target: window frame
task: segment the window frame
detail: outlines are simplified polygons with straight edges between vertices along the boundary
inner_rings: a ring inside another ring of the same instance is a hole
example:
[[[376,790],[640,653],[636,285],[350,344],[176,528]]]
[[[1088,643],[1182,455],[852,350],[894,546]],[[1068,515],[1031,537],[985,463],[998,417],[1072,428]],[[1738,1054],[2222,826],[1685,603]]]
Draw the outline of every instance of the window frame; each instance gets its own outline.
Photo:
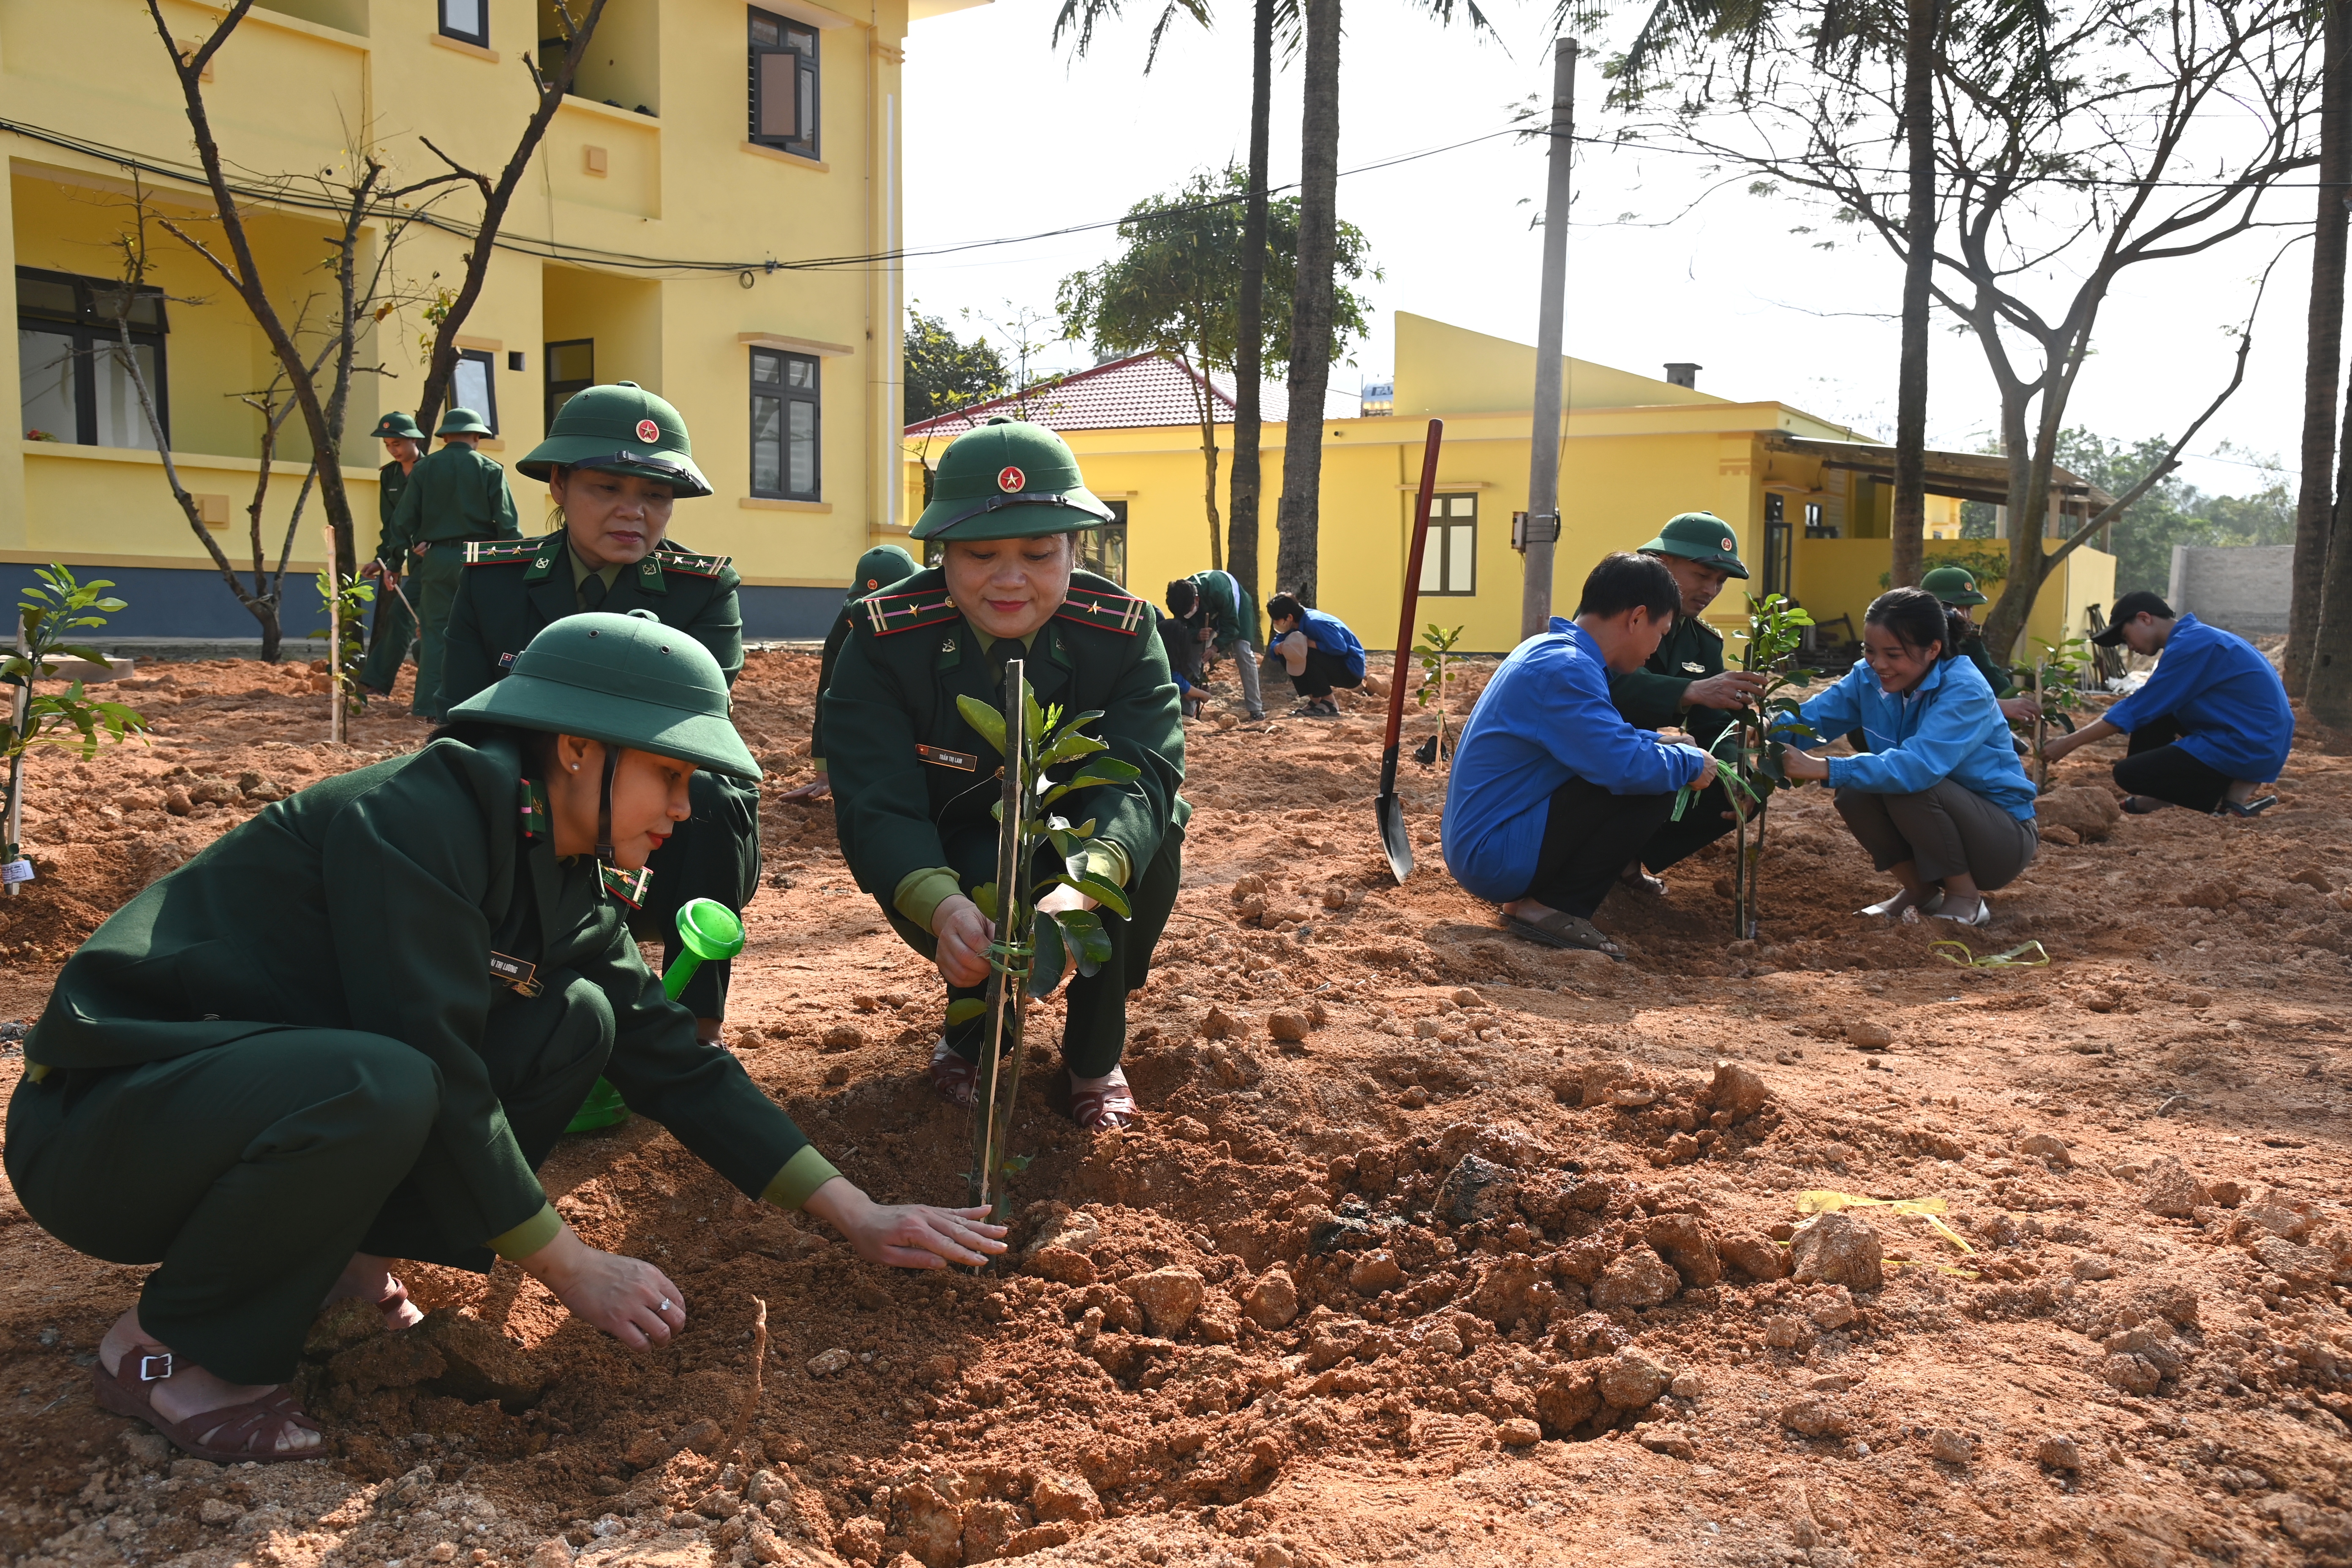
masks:
[[[436,6],[437,31],[442,37],[486,49],[489,47],[490,0],[474,0],[479,21],[478,32],[467,32],[455,26],[449,19],[450,0],[437,0]]]
[[[1776,593],[1787,597],[1791,592],[1792,545],[1790,522],[1787,516],[1785,497],[1777,491],[1766,494],[1763,530],[1763,593],[1767,597]]]
[[[746,365],[751,465],[747,473],[747,493],[754,498],[813,502],[823,500],[823,363],[819,356],[752,345]],[[804,491],[792,489],[791,408],[794,403],[805,403],[810,408],[810,487]],[[758,481],[760,437],[760,404],[764,398],[778,403],[776,489],[761,489]],[[808,367],[809,380],[806,389],[794,389],[790,383],[790,366],[796,362]],[[758,378],[763,355],[779,365],[775,382],[763,384]]]
[[[747,9],[747,139],[751,144],[779,151],[821,162],[821,47],[819,29],[776,12],[751,5]],[[762,132],[762,59],[772,55],[792,55],[798,62],[794,71],[796,119],[806,131],[783,137]],[[787,41],[772,44],[761,42],[753,35],[762,21],[772,25],[778,37]],[[805,37],[807,47],[802,49],[789,41],[795,37]]]
[[[594,367],[594,338],[542,342],[543,369],[542,377],[545,427],[551,429],[560,407],[557,398],[558,388],[569,388],[565,399],[595,384]],[[575,378],[557,379],[558,351],[583,347],[586,348],[589,358],[589,374],[585,380]]]
[[[77,372],[74,385],[76,429],[68,439],[60,431],[58,444],[98,447],[98,379],[94,372],[97,353],[119,346],[113,320],[100,311],[98,299],[121,293],[118,281],[44,268],[18,267],[14,271],[18,283],[32,281],[68,287],[73,290],[74,308],[70,315],[26,305],[19,294],[16,313],[18,330],[58,332],[71,338]],[[129,335],[132,344],[152,349],[156,365],[150,390],[167,447],[171,431],[167,339],[169,328],[165,297],[159,288],[135,289],[133,298],[152,302],[154,327],[132,326]],[[143,449],[151,443],[152,432],[142,429],[136,449]],[[18,425],[24,426],[20,401]]]
[[[1439,492],[1433,495],[1429,533],[1423,548],[1423,584],[1417,590],[1418,597],[1471,597],[1477,594],[1477,560],[1478,492]],[[1449,569],[1454,554],[1447,545],[1452,529],[1461,528],[1468,532],[1469,583],[1465,587],[1452,584]],[[1456,521],[1450,504],[1457,500],[1470,502],[1470,513],[1466,520]],[[1433,570],[1437,586],[1428,586]]]
[[[477,349],[459,349],[457,356],[459,363],[470,361],[482,364],[487,395],[483,400],[488,406],[473,409],[490,428],[494,439],[502,429],[497,408],[498,396],[496,380],[499,369],[496,353],[492,351]],[[474,407],[471,404],[461,401],[457,395],[457,376],[454,366],[446,407]]]
[[[1080,530],[1077,533],[1077,567],[1108,577],[1124,589],[1128,561],[1129,502],[1123,499],[1105,501],[1114,514],[1115,520],[1097,528]],[[1115,553],[1118,571],[1108,570],[1108,559],[1098,564],[1088,557],[1097,553],[1108,556]],[[1097,547],[1116,542],[1116,552],[1101,551]]]

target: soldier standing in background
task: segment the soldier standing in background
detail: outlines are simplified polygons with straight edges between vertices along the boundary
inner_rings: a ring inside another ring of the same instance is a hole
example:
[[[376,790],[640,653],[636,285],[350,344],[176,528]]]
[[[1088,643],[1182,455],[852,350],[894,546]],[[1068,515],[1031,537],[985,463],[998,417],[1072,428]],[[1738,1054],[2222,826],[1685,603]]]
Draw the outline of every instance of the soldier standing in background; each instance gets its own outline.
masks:
[[[397,580],[404,563],[398,555],[387,553],[391,522],[410,476],[424,454],[425,437],[409,415],[396,411],[384,415],[372,434],[383,444],[388,459],[379,469],[379,542],[377,556],[362,568],[362,576],[379,580],[380,588],[367,655],[359,678],[362,689],[374,696],[389,696],[415,637],[415,622],[400,593]]]
[[[446,626],[464,568],[466,543],[520,537],[516,510],[502,466],[476,450],[480,440],[494,434],[474,410],[451,408],[435,433],[446,445],[417,463],[395,508],[378,557],[412,561],[413,605],[419,622],[418,674],[412,712],[438,722],[448,706],[440,690]]]

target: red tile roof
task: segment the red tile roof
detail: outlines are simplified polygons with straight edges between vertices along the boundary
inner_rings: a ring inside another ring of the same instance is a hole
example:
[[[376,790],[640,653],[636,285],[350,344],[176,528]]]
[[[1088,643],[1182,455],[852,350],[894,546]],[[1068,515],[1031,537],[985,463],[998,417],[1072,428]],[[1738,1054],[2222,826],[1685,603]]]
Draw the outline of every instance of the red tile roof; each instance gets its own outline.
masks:
[[[998,414],[1026,418],[1058,431],[1196,425],[1199,419],[1198,393],[1203,382],[1198,372],[1169,356],[1153,351],[1114,360],[1030,389],[1026,394],[1006,396],[906,426],[908,435],[953,437]],[[1205,382],[1215,424],[1232,424],[1234,415],[1233,377],[1213,371]],[[1287,392],[1278,384],[1268,384],[1262,394],[1261,417],[1271,424],[1287,420]],[[1352,408],[1330,416],[1354,416]]]

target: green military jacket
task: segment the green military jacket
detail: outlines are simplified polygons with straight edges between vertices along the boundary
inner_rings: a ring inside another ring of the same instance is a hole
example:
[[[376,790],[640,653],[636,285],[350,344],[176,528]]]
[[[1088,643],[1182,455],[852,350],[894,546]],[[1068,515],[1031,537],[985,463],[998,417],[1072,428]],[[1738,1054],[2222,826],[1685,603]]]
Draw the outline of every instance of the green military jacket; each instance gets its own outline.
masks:
[[[383,463],[379,471],[379,544],[375,558],[388,570],[396,573],[404,569],[399,552],[392,551],[392,522],[399,500],[407,489],[410,474],[397,460]]]
[[[1610,684],[1612,701],[1630,724],[1647,729],[1682,727],[1703,747],[1712,743],[1730,721],[1730,715],[1717,709],[1681,707],[1682,695],[1694,681],[1724,672],[1724,638],[1699,617],[1681,616],[1648,661],[1639,668],[1612,675]]]
[[[627,907],[608,891],[593,858],[558,858],[513,742],[501,738],[475,746],[452,739],[323,782],[267,807],[115,911],[68,962],[25,1048],[33,1071],[115,1068],[173,1058],[285,1026],[364,1031],[398,1040],[429,1058],[442,1079],[434,1137],[446,1157],[418,1168],[453,1173],[423,1194],[450,1235],[492,1239],[530,1225],[555,1233],[545,1194],[508,1125],[477,1046],[515,987],[572,972],[608,997],[617,1030],[605,1074],[631,1107],[663,1125],[745,1193],[772,1195],[788,1163],[830,1173],[805,1137],[725,1050],[698,1043],[692,1016],[667,999],[624,927]]]
[[[565,531],[536,540],[477,542],[467,546],[465,570],[447,621],[441,687],[442,700],[454,706],[499,679],[538,631],[580,608]],[[648,608],[666,625],[692,637],[709,650],[732,685],[744,663],[738,588],[740,579],[726,557],[692,553],[665,539],[637,565],[621,570],[602,606],[609,614]]]
[[[462,442],[453,442],[422,458],[413,470],[393,512],[379,555],[392,561],[407,556],[416,544],[475,539],[520,537],[516,509],[502,466]]]
[[[1186,623],[1196,631],[1204,624],[1212,629],[1213,645],[1223,647],[1240,641],[1256,642],[1257,612],[1253,599],[1230,574],[1220,569],[1196,574],[1190,579],[1199,594],[1198,608]]]
[[[1973,634],[1960,640],[1958,651],[1974,664],[1991,689],[1998,700],[2015,695],[2016,686],[2011,672],[1990,658],[1986,642],[1981,635]]]
[[[843,647],[822,700],[828,766],[842,851],[860,886],[889,910],[901,883],[913,873],[954,864],[945,847],[950,837],[975,831],[993,836],[999,761],[994,750],[964,722],[955,702],[960,694],[998,706],[997,672],[982,637],[950,600],[941,571],[930,568],[858,602],[856,627]],[[1033,637],[1024,666],[1036,700],[1071,713],[1103,710],[1088,731],[1109,744],[1108,753],[1142,770],[1139,778],[1069,795],[1056,809],[1075,821],[1095,818],[1098,840],[1117,845],[1137,874],[1154,858],[1171,826],[1181,828],[1191,810],[1178,792],[1183,778],[1183,739],[1178,696],[1151,606],[1098,574],[1075,572],[1066,604]]]

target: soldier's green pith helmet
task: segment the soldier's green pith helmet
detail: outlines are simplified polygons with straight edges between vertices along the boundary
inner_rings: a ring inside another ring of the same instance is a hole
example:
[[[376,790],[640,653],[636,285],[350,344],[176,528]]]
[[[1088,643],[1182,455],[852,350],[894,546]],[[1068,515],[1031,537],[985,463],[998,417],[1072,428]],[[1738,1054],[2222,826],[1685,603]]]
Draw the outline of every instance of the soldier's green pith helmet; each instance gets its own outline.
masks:
[[[1980,605],[1989,602],[1988,597],[1979,589],[1973,574],[1966,566],[1948,565],[1936,568],[1924,574],[1919,585],[1948,605]]]
[[[476,411],[461,407],[452,407],[444,414],[435,432],[436,437],[445,437],[456,435],[475,434],[488,437],[496,434]]]
[[[631,382],[589,386],[570,398],[559,411],[545,438],[515,466],[522,474],[544,481],[556,467],[628,473],[671,485],[679,498],[709,496],[713,488],[692,460],[688,429],[677,409],[664,399]]]
[[[1738,558],[1736,535],[1730,525],[1708,511],[1694,511],[1678,514],[1666,522],[1656,538],[1639,547],[1641,552],[1673,555],[1718,568],[1736,577],[1747,580],[1751,574]]]
[[[424,433],[408,413],[394,411],[383,415],[372,433],[372,438],[380,439],[403,438],[420,441],[425,439]]]
[[[1086,489],[1076,458],[1066,442],[1054,431],[1032,423],[997,417],[955,439],[942,456],[934,480],[932,498],[911,531],[913,539],[971,542],[1025,537],[1094,528],[1115,519],[1109,507]]]
[[[909,553],[896,545],[886,545],[868,550],[860,559],[845,603],[854,602],[915,574],[920,567]]]
[[[508,676],[450,709],[449,720],[476,719],[537,731],[576,735],[687,762],[755,784],[761,771],[731,723],[729,689],[718,661],[698,641],[641,610],[625,616],[593,611],[567,616],[543,628],[520,654]]]

